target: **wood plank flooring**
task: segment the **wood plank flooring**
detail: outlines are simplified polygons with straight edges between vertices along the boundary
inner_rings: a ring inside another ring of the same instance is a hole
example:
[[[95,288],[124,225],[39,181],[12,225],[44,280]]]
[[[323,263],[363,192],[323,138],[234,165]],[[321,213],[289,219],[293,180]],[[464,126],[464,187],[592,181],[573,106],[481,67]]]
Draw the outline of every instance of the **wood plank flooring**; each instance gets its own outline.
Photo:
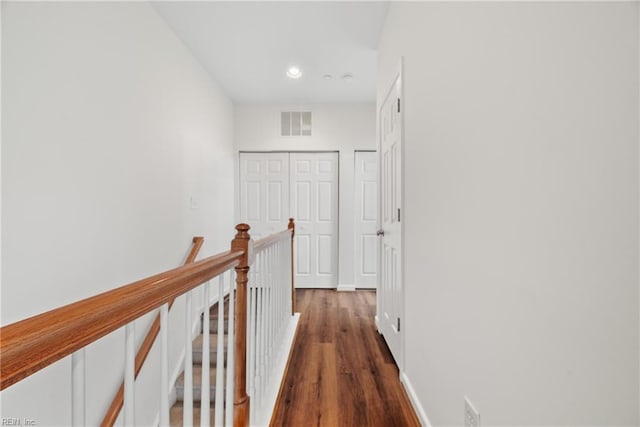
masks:
[[[376,298],[375,291],[337,292],[333,290],[297,289],[297,308],[301,315],[298,330],[289,365],[271,422],[271,426],[420,426],[419,422],[399,380],[397,367],[382,337],[377,333],[374,321]]]

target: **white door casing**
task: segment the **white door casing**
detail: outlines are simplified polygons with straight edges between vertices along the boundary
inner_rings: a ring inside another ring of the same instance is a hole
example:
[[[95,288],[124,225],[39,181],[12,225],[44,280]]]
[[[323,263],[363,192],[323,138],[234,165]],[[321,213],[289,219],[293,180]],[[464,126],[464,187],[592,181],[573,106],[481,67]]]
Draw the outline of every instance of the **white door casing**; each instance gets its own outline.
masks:
[[[402,371],[402,315],[403,305],[402,250],[402,135],[401,96],[401,77],[399,73],[380,109],[380,145],[379,149],[380,181],[380,230],[382,234],[380,240],[380,275],[378,327],[385,339],[398,365]]]
[[[378,243],[376,233],[378,227],[377,182],[377,151],[356,151],[354,155],[355,163],[354,186],[355,198],[354,203],[355,219],[354,223],[355,239],[355,287],[360,288],[366,288],[375,289],[377,285]]]
[[[240,153],[240,200],[241,221],[250,224],[251,228],[250,232],[251,236],[255,240],[287,227],[289,215],[290,196],[289,189],[289,158],[288,153]]]
[[[295,277],[296,287],[318,287],[333,288],[337,286],[338,272],[338,153],[290,153],[291,199],[291,212],[296,222],[295,259]]]
[[[289,217],[294,217],[296,224],[294,266],[296,287],[336,288],[338,278],[338,152],[325,152],[291,153],[285,152],[251,153],[242,152],[240,156],[240,221],[248,223],[251,227],[251,235],[254,240],[286,228]]]

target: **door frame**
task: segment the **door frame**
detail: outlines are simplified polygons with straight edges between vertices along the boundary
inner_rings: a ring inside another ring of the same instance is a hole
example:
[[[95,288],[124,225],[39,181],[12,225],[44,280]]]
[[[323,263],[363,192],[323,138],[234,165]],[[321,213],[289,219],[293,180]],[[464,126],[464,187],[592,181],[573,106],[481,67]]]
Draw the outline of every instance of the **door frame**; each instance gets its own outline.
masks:
[[[404,375],[406,338],[405,305],[405,256],[406,242],[405,235],[406,231],[405,222],[406,215],[405,204],[405,107],[405,98],[404,57],[400,56],[397,66],[394,69],[391,77],[386,83],[386,91],[381,103],[376,106],[378,122],[377,126],[378,178],[378,230],[382,230],[382,169],[381,165],[382,141],[382,107],[394,88],[396,81],[400,80],[400,104],[401,112],[399,125],[401,130],[400,147],[401,180],[400,197],[401,220],[400,225],[401,252],[400,271],[401,290],[400,295],[400,313],[398,313],[402,327],[402,332],[400,336],[400,355],[396,361],[401,379]],[[382,245],[378,244],[378,278],[375,322],[378,333],[382,334],[380,325],[382,301],[381,300],[382,294],[380,285],[382,256]]]
[[[354,149],[354,185],[355,183],[356,172],[355,167],[356,157],[357,153],[376,153],[377,170],[376,173],[376,180],[379,180],[379,170],[380,164],[377,150],[371,149]],[[356,273],[354,270],[354,285],[352,290],[361,289],[374,289],[377,291],[378,287],[379,273],[379,246],[376,250],[376,268],[377,268],[375,280],[375,286],[371,288],[358,288],[356,281]],[[355,225],[354,227],[353,239],[354,241],[354,263],[359,261],[357,255],[358,235]],[[358,217],[357,207],[354,203],[353,215],[354,225]],[[379,229],[379,200],[376,201],[378,205],[376,209],[378,213],[376,220],[376,229]],[[377,181],[376,183],[377,191],[379,192],[379,186]],[[354,197],[357,191],[354,186]],[[379,198],[379,194],[375,196]],[[378,244],[377,239],[375,244]]]
[[[240,186],[241,178],[241,170],[240,163],[242,154],[258,154],[281,153],[286,153],[290,154],[295,153],[307,154],[320,153],[337,153],[337,165],[338,169],[337,174],[337,195],[336,193],[338,215],[337,220],[337,228],[336,235],[337,243],[336,266],[336,287],[327,289],[338,289],[340,280],[340,255],[341,251],[340,238],[341,231],[340,210],[340,182],[341,178],[340,161],[340,150],[298,150],[276,149],[274,150],[238,150],[236,162],[237,171],[235,179],[237,180],[237,192],[235,198],[236,209],[235,210],[235,221],[237,224],[240,220],[241,210],[241,190]],[[289,209],[291,209],[291,186],[289,189]]]

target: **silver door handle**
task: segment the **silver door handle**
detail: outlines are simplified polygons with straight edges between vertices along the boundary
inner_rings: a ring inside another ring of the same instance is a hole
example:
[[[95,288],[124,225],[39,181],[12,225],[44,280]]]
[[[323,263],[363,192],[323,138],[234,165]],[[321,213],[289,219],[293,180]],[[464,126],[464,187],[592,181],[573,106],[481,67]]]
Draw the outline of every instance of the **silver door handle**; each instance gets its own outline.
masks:
[[[376,234],[378,236],[384,236],[385,234],[384,230],[381,229],[377,231]]]

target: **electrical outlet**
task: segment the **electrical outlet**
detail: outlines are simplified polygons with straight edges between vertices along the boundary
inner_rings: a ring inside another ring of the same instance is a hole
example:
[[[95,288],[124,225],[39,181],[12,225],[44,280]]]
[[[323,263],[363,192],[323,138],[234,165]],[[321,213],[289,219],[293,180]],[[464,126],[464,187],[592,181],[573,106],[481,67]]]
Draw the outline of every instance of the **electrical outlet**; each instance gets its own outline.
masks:
[[[466,396],[464,399],[465,403],[465,412],[464,416],[465,420],[464,423],[465,427],[481,427],[480,420],[480,414]]]

